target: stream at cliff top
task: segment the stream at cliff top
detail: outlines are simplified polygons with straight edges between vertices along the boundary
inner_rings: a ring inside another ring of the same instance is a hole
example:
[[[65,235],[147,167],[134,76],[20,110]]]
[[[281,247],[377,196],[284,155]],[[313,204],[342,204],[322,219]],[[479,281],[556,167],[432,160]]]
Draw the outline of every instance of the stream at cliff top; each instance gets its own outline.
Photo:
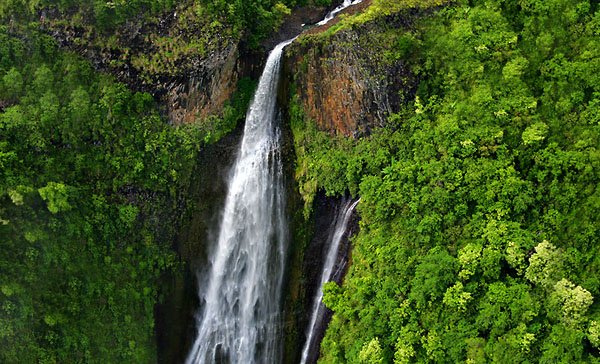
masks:
[[[316,24],[317,25],[323,25],[327,23],[335,17],[339,12],[352,5],[358,4],[359,3],[363,1],[364,0],[344,0],[343,3],[328,13],[325,18]]]
[[[281,297],[287,247],[287,228],[284,214],[285,200],[280,144],[281,136],[277,115],[276,96],[283,48],[294,40],[290,39],[277,45],[269,54],[256,91],[247,113],[243,138],[228,181],[228,188],[217,240],[210,252],[210,269],[205,284],[199,284],[200,311],[197,317],[197,336],[187,357],[185,364],[274,364],[282,362],[282,310]],[[361,1],[344,1],[343,8],[333,9],[336,13],[344,8]]]

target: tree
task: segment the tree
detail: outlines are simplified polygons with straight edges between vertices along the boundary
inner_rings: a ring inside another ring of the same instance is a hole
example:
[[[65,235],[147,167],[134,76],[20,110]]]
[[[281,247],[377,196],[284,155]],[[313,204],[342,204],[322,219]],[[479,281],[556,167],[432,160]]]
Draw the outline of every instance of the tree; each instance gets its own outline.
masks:
[[[548,290],[552,289],[555,283],[562,274],[562,270],[563,264],[561,251],[547,241],[545,239],[535,247],[535,252],[531,257],[529,261],[529,267],[526,269],[525,276],[528,280]]]
[[[69,194],[71,193],[72,188],[61,183],[52,182],[48,182],[46,186],[38,189],[38,191],[43,200],[47,201],[48,210],[54,214],[57,214],[58,212],[69,211],[72,207],[68,201]]]
[[[369,342],[364,344],[359,354],[359,363],[364,364],[383,364],[383,355],[381,347],[379,343],[379,338],[372,338]]]
[[[1,96],[6,98],[11,101],[16,101],[22,92],[23,88],[23,79],[19,71],[13,66],[2,78],[2,92]]]
[[[551,294],[550,303],[554,310],[553,314],[562,322],[566,325],[572,327],[578,327],[584,319],[584,316],[593,301],[591,293],[580,286],[576,286],[569,281],[563,278],[554,285],[554,290]]]
[[[37,68],[34,74],[33,84],[32,82],[33,91],[38,95],[42,95],[48,92],[53,90],[54,80],[53,72],[45,65],[47,64],[43,64]]]
[[[455,279],[454,269],[456,259],[449,255],[447,251],[440,247],[431,249],[416,268],[414,277],[412,281],[412,289],[409,297],[415,301],[419,307],[423,308],[428,301],[434,301],[439,298],[442,298],[446,289]]]

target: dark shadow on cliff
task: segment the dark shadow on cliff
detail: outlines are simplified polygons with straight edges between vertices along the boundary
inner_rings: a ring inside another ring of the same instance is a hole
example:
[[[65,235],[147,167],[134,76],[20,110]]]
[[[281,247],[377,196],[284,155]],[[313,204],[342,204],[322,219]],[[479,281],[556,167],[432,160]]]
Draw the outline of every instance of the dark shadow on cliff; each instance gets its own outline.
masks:
[[[162,286],[162,303],[157,304],[155,310],[156,332],[158,347],[158,363],[171,364],[183,362],[196,335],[196,323],[195,316],[198,309],[198,272],[202,272],[207,262],[207,249],[214,237],[215,229],[219,225],[221,210],[226,196],[227,178],[236,155],[243,132],[243,122],[235,130],[216,143],[206,146],[198,157],[196,176],[188,194],[189,204],[186,221],[177,239],[175,248],[179,256],[182,267],[179,272],[170,274],[164,278]]]

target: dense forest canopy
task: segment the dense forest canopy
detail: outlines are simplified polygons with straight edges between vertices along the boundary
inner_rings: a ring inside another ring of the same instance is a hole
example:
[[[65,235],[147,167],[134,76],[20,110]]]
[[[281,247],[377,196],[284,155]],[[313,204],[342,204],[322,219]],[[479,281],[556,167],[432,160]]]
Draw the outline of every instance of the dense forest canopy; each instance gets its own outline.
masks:
[[[175,258],[166,239],[171,233],[158,220],[176,220],[176,211],[182,206],[180,193],[189,181],[194,156],[202,142],[201,136],[192,130],[170,128],[154,110],[154,101],[149,94],[133,93],[107,76],[96,73],[88,62],[73,54],[60,52],[49,36],[31,30],[25,40],[9,35],[7,26],[2,26],[0,45],[0,62],[2,112],[0,116],[0,239],[2,246],[0,257],[0,346],[0,360],[4,363],[27,363],[86,362],[90,363],[149,362],[155,355],[153,337],[153,308],[157,298],[157,280],[162,270],[174,268]]]
[[[283,15],[289,14],[290,8],[309,5],[322,6],[330,5],[331,0],[259,0],[251,1],[235,0],[231,1],[221,0],[186,0],[182,1],[166,0],[119,0],[113,1],[95,0],[4,0],[0,4],[0,17],[7,19],[28,19],[55,9],[69,16],[76,22],[82,19],[85,23],[94,25],[99,31],[108,31],[127,20],[152,17],[177,8],[182,9],[191,7],[198,13],[211,22],[225,22],[237,32],[246,31],[252,43],[265,36],[280,24]]]
[[[299,161],[298,174],[310,202],[310,191],[322,188],[333,195],[349,190],[360,197],[361,231],[354,241],[352,265],[343,285],[328,284],[324,302],[336,312],[321,349],[321,363],[598,363],[599,359],[600,289],[600,219],[600,14],[597,1],[520,0],[457,1],[420,20],[413,30],[389,29],[382,41],[377,36],[357,40],[373,48],[374,62],[392,62],[398,58],[409,59],[414,73],[421,78],[416,98],[399,113],[390,116],[388,126],[356,142],[318,132],[299,107],[294,107],[293,124]]]
[[[158,283],[163,271],[179,271],[180,267],[171,244],[191,202],[185,197],[196,165],[196,156],[204,144],[213,142],[232,129],[244,114],[255,83],[245,78],[239,83],[239,90],[224,111],[223,117],[211,117],[201,123],[172,127],[158,111],[153,97],[146,93],[131,91],[112,77],[95,70],[90,62],[73,53],[60,50],[53,38],[41,29],[39,22],[27,23],[27,11],[33,12],[47,5],[78,9],[95,2],[26,2],[2,1],[0,8],[5,19],[14,19],[0,26],[0,344],[0,363],[147,363],[157,359],[154,326],[154,305],[161,300]],[[151,2],[122,2],[133,9]]]
[[[353,194],[360,197],[361,232],[353,239],[352,265],[343,284],[326,286],[325,303],[336,312],[321,348],[321,363],[596,363],[600,361],[600,220],[600,12],[598,0],[461,0],[445,3],[435,0],[376,0],[364,14],[346,18],[317,39],[326,43],[332,33],[406,14],[409,8],[435,6],[408,30],[394,28],[356,40],[373,51],[373,63],[385,65],[403,58],[419,81],[416,97],[388,119],[387,125],[357,140],[319,132],[298,103],[292,103],[291,120],[297,159],[297,177],[309,217],[313,196],[319,188],[329,195]],[[178,128],[168,125],[150,94],[132,91],[77,54],[59,49],[39,16],[56,8],[61,15],[51,26],[78,26],[94,32],[84,45],[117,49],[152,82],[155,74],[177,75],[178,65],[188,57],[205,57],[228,42],[211,40],[218,35],[256,46],[295,6],[331,4],[328,0],[185,1],[157,0],[111,1],[89,0],[0,0],[0,261],[0,363],[148,363],[156,359],[153,310],[160,297],[158,281],[162,273],[181,269],[170,244],[190,202],[186,197],[200,149],[230,131],[243,115],[254,85],[245,78],[224,114]],[[127,22],[141,21],[157,24],[160,15],[180,10],[174,33],[148,39],[156,56],[128,53],[116,35]]]

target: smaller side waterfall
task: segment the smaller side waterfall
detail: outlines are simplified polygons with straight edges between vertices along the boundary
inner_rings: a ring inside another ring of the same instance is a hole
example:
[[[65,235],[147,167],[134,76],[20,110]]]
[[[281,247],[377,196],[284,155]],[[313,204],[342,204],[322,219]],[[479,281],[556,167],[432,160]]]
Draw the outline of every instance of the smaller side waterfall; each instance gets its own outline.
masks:
[[[322,286],[332,278],[332,274],[341,241],[347,228],[348,223],[354,209],[360,200],[353,202],[350,198],[346,201],[343,201],[332,223],[333,229],[328,240],[329,246],[324,266],[321,275],[319,288],[313,302],[311,319],[306,334],[307,338],[302,351],[301,364],[316,362],[317,357],[308,359],[311,352],[316,352],[318,356],[318,348],[320,344],[316,339],[315,334],[317,322],[321,320],[325,311],[325,307],[322,303],[323,293]]]

